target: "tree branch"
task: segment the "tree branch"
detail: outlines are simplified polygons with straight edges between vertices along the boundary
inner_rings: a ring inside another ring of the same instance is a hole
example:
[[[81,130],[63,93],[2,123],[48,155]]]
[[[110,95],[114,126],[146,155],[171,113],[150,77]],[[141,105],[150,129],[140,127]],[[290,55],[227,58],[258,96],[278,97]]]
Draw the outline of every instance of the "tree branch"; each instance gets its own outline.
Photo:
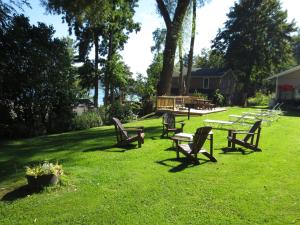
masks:
[[[174,21],[174,20],[179,21],[183,21],[183,19],[185,15],[186,10],[191,1],[192,0],[179,0],[175,11],[174,18],[173,23]]]
[[[170,18],[170,16],[166,7],[163,1],[164,0],[156,0],[158,7],[159,10],[164,19],[167,29],[168,28],[170,27],[172,22]]]

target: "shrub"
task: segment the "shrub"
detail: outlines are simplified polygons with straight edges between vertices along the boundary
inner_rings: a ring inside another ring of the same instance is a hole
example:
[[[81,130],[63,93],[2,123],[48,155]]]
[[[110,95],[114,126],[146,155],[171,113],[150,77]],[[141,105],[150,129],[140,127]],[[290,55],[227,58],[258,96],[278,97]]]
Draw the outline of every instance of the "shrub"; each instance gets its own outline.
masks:
[[[220,106],[224,106],[225,102],[225,98],[222,94],[219,89],[216,89],[216,90],[213,96],[213,102],[218,105]]]
[[[111,123],[112,119],[112,117],[115,117],[124,122],[136,119],[137,117],[138,116],[134,113],[138,113],[139,110],[140,112],[140,106],[134,103],[128,102],[121,104],[118,100],[107,107],[107,118],[106,116],[107,121],[105,122]]]
[[[199,92],[196,90],[193,94],[192,96],[198,97],[204,99],[208,99],[208,96],[206,94]]]
[[[75,130],[79,130],[86,129],[94,127],[102,126],[103,124],[103,119],[102,119],[104,116],[100,110],[94,110],[96,111],[91,111],[85,112],[80,115],[76,115],[73,120],[72,123],[72,129]]]
[[[268,105],[271,98],[271,95],[267,95],[262,93],[263,92],[257,91],[259,92],[256,92],[255,96],[250,98],[248,98],[248,101],[247,99],[249,106],[265,105]]]

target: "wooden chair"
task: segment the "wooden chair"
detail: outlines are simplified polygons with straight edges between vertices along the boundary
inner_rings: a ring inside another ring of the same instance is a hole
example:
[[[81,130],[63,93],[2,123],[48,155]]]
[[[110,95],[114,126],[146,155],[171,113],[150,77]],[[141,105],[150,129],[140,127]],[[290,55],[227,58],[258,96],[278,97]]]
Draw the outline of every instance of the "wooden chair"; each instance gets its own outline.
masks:
[[[217,162],[216,158],[212,157],[214,156],[208,152],[204,149],[202,148],[205,142],[208,137],[209,133],[212,129],[212,127],[202,127],[197,129],[195,134],[194,135],[193,142],[189,144],[178,144],[177,148],[177,152],[178,151],[182,153],[188,158],[197,163],[198,163],[197,155],[200,153],[204,155],[212,161],[215,162]]]
[[[164,113],[162,117],[163,132],[161,136],[163,138],[166,133],[168,138],[168,133],[171,132],[178,133],[183,132],[183,128],[185,124],[183,121],[179,121],[176,123],[179,123],[181,127],[176,128],[176,126],[175,115],[172,113]]]
[[[229,130],[228,139],[228,147],[230,147],[235,150],[235,146],[236,144],[249,149],[256,151],[260,151],[259,147],[258,149],[259,137],[260,139],[261,125],[262,121],[260,120],[256,122],[255,122],[249,131],[235,131]],[[237,134],[245,134],[245,136],[243,139],[239,139],[237,138]]]
[[[140,148],[141,146],[144,142],[144,134],[143,127],[126,127],[125,129],[119,119],[113,117],[112,119],[115,127],[117,140],[117,145],[120,146],[125,146],[132,142],[138,141],[138,147]],[[136,135],[130,136],[128,135],[128,131],[131,131],[136,133]]]

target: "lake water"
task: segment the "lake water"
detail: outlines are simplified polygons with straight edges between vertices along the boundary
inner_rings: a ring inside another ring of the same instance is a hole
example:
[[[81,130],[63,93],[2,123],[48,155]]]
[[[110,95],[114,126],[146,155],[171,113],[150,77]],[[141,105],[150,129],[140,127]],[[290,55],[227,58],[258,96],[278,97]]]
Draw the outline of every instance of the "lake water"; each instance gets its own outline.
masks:
[[[104,88],[99,81],[98,96],[98,106],[103,105],[104,92]],[[128,96],[127,99],[129,101],[139,101],[139,100],[138,96],[134,95],[135,96]],[[89,92],[89,96],[93,102],[94,90],[95,89],[91,89]]]

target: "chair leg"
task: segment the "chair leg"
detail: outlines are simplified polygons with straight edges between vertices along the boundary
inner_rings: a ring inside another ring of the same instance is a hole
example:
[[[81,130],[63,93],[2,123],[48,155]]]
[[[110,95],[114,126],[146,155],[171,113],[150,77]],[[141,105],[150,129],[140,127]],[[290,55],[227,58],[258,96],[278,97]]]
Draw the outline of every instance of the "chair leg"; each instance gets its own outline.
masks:
[[[232,130],[228,130],[228,137],[231,137],[232,135],[233,130],[232,132]],[[231,142],[228,138],[228,147],[231,147]]]
[[[212,155],[207,152],[202,152],[202,154],[206,156],[206,157],[210,159],[210,161],[215,162],[217,162],[216,158],[212,156]]]

